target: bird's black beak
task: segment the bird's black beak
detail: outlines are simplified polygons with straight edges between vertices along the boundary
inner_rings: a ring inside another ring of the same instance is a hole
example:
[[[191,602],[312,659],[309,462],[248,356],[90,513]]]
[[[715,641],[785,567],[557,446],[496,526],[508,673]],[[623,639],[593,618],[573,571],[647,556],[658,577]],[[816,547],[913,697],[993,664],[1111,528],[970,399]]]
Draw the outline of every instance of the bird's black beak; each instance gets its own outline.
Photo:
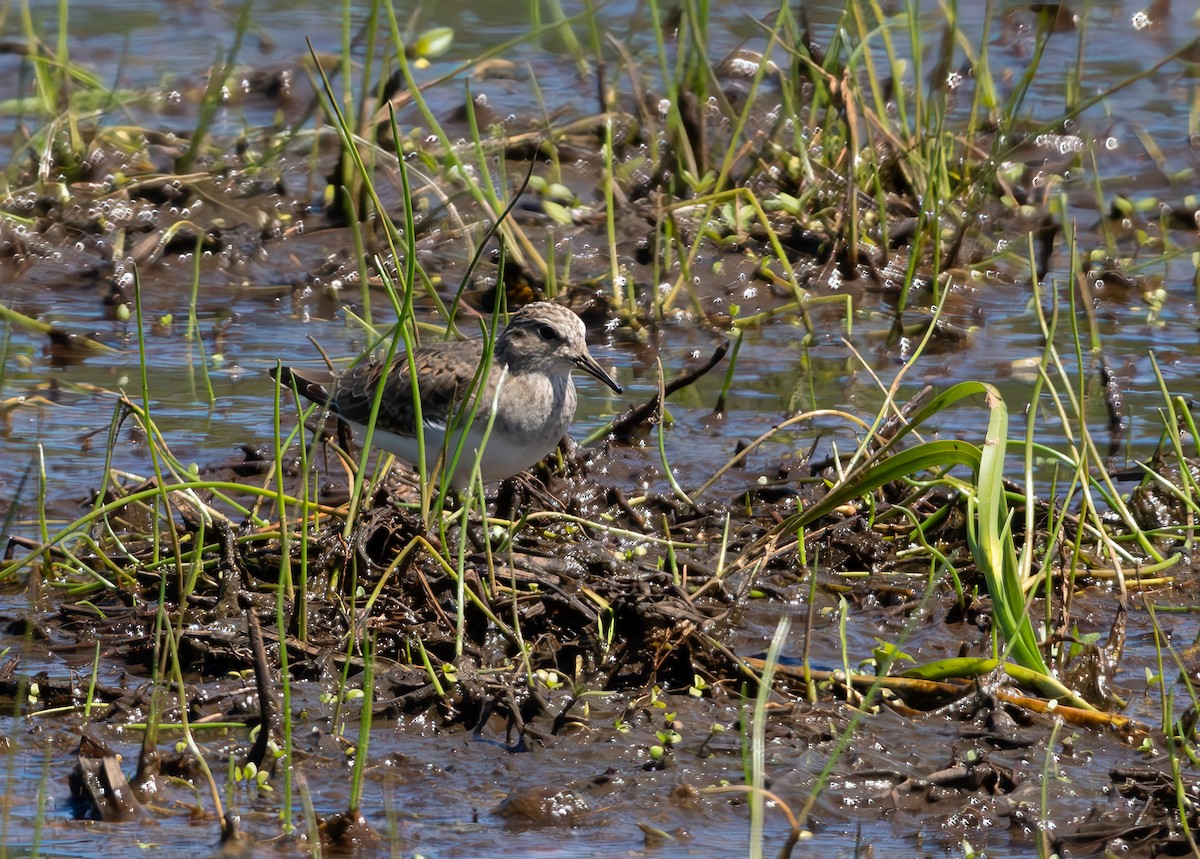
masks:
[[[622,393],[622,387],[586,352],[576,358],[574,362],[575,366],[591,375],[602,382],[618,394]]]

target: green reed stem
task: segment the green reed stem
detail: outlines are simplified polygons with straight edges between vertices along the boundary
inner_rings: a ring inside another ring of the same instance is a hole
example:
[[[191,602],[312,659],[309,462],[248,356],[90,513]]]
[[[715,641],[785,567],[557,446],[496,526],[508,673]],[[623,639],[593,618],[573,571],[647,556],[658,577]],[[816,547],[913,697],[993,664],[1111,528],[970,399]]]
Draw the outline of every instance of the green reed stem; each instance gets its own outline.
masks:
[[[373,635],[365,634],[362,639],[363,649],[363,670],[361,678],[360,722],[353,767],[349,805],[349,813],[353,816],[361,813],[363,788],[369,757],[370,735],[373,715],[375,641]]]

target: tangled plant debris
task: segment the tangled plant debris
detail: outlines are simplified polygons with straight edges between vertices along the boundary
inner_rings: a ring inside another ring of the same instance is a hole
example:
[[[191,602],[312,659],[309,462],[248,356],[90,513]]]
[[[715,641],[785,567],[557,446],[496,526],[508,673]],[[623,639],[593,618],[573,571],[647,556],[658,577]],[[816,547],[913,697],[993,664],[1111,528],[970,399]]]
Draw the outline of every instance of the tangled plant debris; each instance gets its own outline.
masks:
[[[559,38],[589,96],[559,110],[506,112],[513,81],[536,88],[533,72],[490,51],[434,74],[427,63],[454,42],[451,31],[406,32],[389,7],[375,3],[350,58],[312,54],[278,69],[239,68],[249,4],[227,53],[193,94],[193,128],[170,131],[116,123],[114,109],[157,111],[152,97],[115,92],[28,26],[19,60],[31,83],[24,137],[12,145],[0,222],[0,271],[26,284],[0,303],[7,338],[37,342],[50,368],[105,368],[106,383],[64,381],[0,400],[4,416],[104,402],[112,420],[86,429],[96,468],[84,514],[59,523],[44,463],[17,477],[6,524],[7,650],[0,677],[15,723],[49,725],[70,744],[71,815],[113,823],[211,817],[214,840],[291,839],[286,850],[416,844],[422,813],[516,829],[598,831],[619,814],[637,820],[636,843],[685,842],[701,823],[750,829],[750,852],[867,827],[952,844],[1078,855],[1178,855],[1195,848],[1195,704],[1187,661],[1160,616],[1190,610],[1197,437],[1187,401],[1171,392],[1152,357],[1162,419],[1155,454],[1123,470],[1130,407],[1097,315],[1141,295],[1148,325],[1162,324],[1167,266],[1195,252],[1193,206],[1114,195],[1092,251],[1077,232],[1066,175],[1097,174],[1090,108],[1192,61],[1188,45],[1090,97],[1074,86],[1052,112],[1028,102],[1046,50],[1069,31],[1062,16],[1020,9],[980,35],[947,18],[933,43],[914,5],[899,19],[847,2],[838,28],[821,28],[785,5],[757,23],[758,43],[711,56],[705,7],[685,2],[672,18],[651,2],[652,43],[601,36],[594,13],[537,25],[525,41]],[[494,315],[538,300],[577,311],[635,393],[601,402],[591,438],[500,484],[451,493],[432,462],[419,474],[367,450],[268,378],[278,356],[249,356],[242,331],[285,317],[294,333],[313,320],[342,319],[355,350],[402,354],[406,343],[485,334]],[[1013,431],[1000,380],[930,382],[923,368],[969,349],[986,321],[978,297],[987,288],[1018,296],[1037,320],[1038,357],[1027,365],[1033,407],[1024,431]],[[874,398],[795,380],[787,413],[743,438],[736,401],[750,386],[743,352],[771,339],[810,356],[836,341]],[[167,348],[184,343],[191,402],[220,410],[222,384],[253,383],[266,433],[244,440],[241,458],[189,465],[185,434],[171,427]],[[483,805],[472,777],[570,749],[584,765],[510,783]],[[86,292],[114,337],[42,311],[39,295]],[[393,790],[438,778],[467,797],[459,805],[418,792],[411,820],[394,811]],[[447,741],[472,767],[439,761],[414,775],[405,743]],[[1016,27],[1031,48],[1021,74],[1003,79],[989,61]],[[279,121],[226,136],[215,118],[251,104],[275,110]],[[694,454],[676,440],[685,408],[708,435]],[[672,338],[686,339],[688,359],[663,370]],[[1101,452],[1093,424],[1101,410],[1111,450]],[[25,372],[33,349],[5,361]]]

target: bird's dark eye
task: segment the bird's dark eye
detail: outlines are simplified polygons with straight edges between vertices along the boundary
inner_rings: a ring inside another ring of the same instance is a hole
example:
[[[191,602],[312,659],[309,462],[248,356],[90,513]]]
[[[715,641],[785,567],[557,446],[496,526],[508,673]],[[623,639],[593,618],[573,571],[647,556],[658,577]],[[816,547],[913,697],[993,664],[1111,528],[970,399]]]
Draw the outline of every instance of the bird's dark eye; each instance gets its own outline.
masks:
[[[548,342],[556,340],[559,337],[557,332],[551,325],[541,325],[538,329],[538,333],[543,340]]]

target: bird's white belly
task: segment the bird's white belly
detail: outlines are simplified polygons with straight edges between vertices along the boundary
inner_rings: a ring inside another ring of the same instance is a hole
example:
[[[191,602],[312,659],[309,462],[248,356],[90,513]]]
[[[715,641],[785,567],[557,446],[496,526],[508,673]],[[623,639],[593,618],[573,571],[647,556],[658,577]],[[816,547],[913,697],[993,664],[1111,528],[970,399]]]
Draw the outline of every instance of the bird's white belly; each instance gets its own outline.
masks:
[[[466,487],[479,450],[483,450],[479,473],[484,483],[501,480],[531,467],[552,451],[565,433],[565,427],[546,425],[521,433],[506,432],[494,425],[485,442],[486,421],[475,421],[467,433],[450,482],[457,488]],[[447,445],[447,433],[444,427],[428,425],[423,430],[427,469],[432,470],[444,450],[447,462],[454,459],[463,432],[451,433],[451,443]],[[415,467],[420,459],[417,439],[385,430],[377,426],[373,438],[374,446],[391,453]],[[355,426],[359,433],[366,432],[363,427]]]

